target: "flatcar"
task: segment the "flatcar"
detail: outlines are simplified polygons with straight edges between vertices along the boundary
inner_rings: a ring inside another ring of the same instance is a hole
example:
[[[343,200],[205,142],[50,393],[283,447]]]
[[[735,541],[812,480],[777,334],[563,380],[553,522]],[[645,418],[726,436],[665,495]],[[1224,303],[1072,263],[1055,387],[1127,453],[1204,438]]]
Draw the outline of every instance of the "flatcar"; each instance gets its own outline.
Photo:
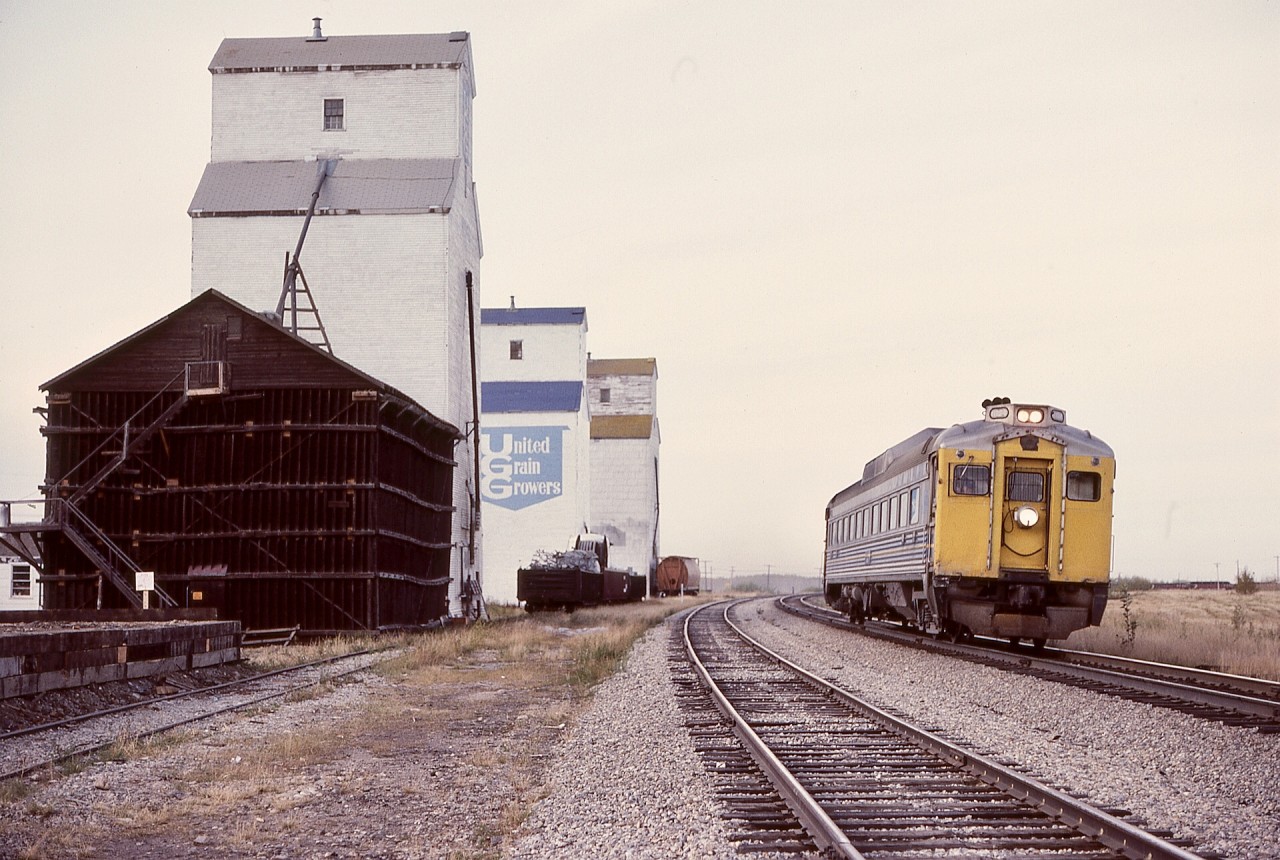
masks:
[[[660,561],[654,571],[653,578],[653,593],[661,597],[672,595],[698,595],[700,588],[700,570],[698,559],[690,557],[668,556]]]
[[[605,604],[644,600],[646,589],[646,576],[631,571],[608,568],[609,541],[605,535],[585,533],[575,537],[569,550],[561,552],[546,552],[538,554],[529,566],[517,571],[517,600],[524,602],[527,612],[554,610],[572,611],[577,608]]]
[[[866,464],[862,478],[835,495],[827,506],[823,577],[826,601],[858,622],[873,616],[916,626],[924,632],[960,638],[981,635],[1032,641],[1036,647],[1102,621],[1108,593],[1115,460],[1112,448],[1088,431],[1068,425],[1064,410],[1052,406],[1012,403],[1007,397],[983,401],[983,419],[945,428],[928,428],[893,446]]]

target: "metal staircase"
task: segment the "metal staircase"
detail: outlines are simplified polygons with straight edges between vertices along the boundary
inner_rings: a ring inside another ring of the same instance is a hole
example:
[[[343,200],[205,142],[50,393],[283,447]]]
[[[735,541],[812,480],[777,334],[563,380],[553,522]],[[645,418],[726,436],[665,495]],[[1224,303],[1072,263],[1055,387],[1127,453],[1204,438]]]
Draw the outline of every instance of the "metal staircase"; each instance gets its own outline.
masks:
[[[44,517],[40,522],[11,524],[7,515],[0,525],[0,545],[15,551],[26,560],[40,567],[37,536],[59,532],[86,557],[98,572],[119,591],[131,606],[142,609],[143,602],[135,588],[135,576],[142,568],[81,510],[81,504],[158,432],[170,424],[194,396],[222,393],[225,383],[224,362],[191,362],[177,375],[69,471],[54,487],[69,485],[71,476],[110,447],[119,443],[119,452],[111,451],[110,460],[64,498],[46,498]],[[167,394],[172,394],[181,379],[178,396],[145,426],[135,430],[133,423]],[[178,602],[157,585],[154,591],[161,607],[176,607]]]
[[[142,569],[80,510],[68,500],[57,500],[51,511],[63,535],[87,557],[95,566],[123,595],[134,608],[142,608],[142,600],[135,589],[131,574],[135,575]],[[177,602],[157,585],[154,590],[163,608],[177,607]]]
[[[125,463],[133,452],[151,438],[154,433],[168,425],[190,400],[190,396],[185,390],[178,398],[147,426],[131,435],[129,421],[109,436],[95,451],[99,451],[118,437],[121,442],[121,449],[118,456],[113,458],[74,492],[67,500],[73,506],[77,505]],[[162,395],[157,395],[148,405]]]

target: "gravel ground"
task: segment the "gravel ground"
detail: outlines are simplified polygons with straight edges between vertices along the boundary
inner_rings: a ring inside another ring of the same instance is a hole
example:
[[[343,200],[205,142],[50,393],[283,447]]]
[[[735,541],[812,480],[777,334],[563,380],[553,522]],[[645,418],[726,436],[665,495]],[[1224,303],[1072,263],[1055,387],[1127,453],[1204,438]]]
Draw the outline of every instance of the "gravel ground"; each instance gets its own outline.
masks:
[[[1208,722],[1168,710],[1124,701],[1041,680],[1028,678],[846,633],[784,613],[769,601],[758,601],[736,610],[746,631],[767,646],[862,697],[930,727],[943,736],[1005,761],[1018,763],[1019,769],[1054,787],[1081,794],[1097,806],[1130,810],[1152,828],[1165,829],[1194,842],[1198,851],[1234,858],[1280,858],[1280,737]]]
[[[243,858],[285,860],[320,858],[477,860],[501,855],[503,817],[537,798],[548,760],[577,708],[562,684],[509,675],[511,667],[478,652],[469,666],[441,667],[428,684],[364,673],[318,696],[209,722],[174,743],[119,761],[99,761],[76,773],[51,780],[40,774],[0,794],[0,859],[51,860],[55,858]],[[544,673],[564,672],[562,666],[546,666]]]
[[[600,686],[585,709],[569,701],[563,688],[515,665],[481,660],[427,687],[371,675],[325,695],[202,728],[186,742],[123,762],[103,762],[61,779],[32,781],[28,795],[0,801],[0,858],[395,858],[728,858],[737,856],[702,764],[682,728],[667,659],[668,626],[660,626],[639,641],[622,671]],[[741,611],[753,636],[849,688],[1003,760],[1018,761],[1028,773],[1103,805],[1131,809],[1147,822],[1196,841],[1200,850],[1234,858],[1280,858],[1280,736],[1267,736],[865,639],[786,615],[762,600]],[[514,836],[502,836],[516,800],[533,808]],[[314,753],[305,744],[312,735],[346,739]],[[259,760],[275,761],[271,769],[253,768],[248,779],[236,775]]]

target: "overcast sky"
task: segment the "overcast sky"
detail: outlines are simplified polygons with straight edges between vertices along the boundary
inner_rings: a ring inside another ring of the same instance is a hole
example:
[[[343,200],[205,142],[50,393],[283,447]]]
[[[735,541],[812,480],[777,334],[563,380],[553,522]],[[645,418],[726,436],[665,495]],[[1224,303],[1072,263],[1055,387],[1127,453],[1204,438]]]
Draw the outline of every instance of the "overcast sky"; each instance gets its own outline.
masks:
[[[485,249],[479,279],[485,306],[586,305],[593,356],[658,358],[663,553],[701,556],[719,573],[819,572],[825,503],[882,450],[922,428],[977,419],[986,396],[1054,404],[1117,450],[1115,572],[1175,580],[1234,576],[1237,562],[1276,577],[1280,523],[1280,3],[557,2],[73,2],[0,0],[0,440],[0,498],[32,497],[44,470],[38,385],[186,302],[190,288],[190,200],[210,153],[210,60],[223,37],[306,36],[316,15],[329,35],[470,31],[476,68],[475,168]]]

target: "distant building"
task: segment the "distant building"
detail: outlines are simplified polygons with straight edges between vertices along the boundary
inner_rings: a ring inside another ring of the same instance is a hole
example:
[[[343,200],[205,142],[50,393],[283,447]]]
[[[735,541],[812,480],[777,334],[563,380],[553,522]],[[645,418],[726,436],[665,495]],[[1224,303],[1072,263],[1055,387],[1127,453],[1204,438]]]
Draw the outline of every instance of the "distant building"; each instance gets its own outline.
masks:
[[[591,414],[591,527],[610,537],[612,566],[629,567],[647,575],[652,573],[659,559],[659,454],[660,436],[656,410],[657,366],[654,358],[631,359],[588,359],[587,376]]]
[[[39,572],[29,563],[16,557],[0,556],[0,611],[11,610],[29,610],[41,608]]]
[[[451,497],[453,509],[449,591],[454,612],[459,611],[463,582],[480,571],[477,470],[479,265],[482,249],[472,167],[472,105],[475,89],[469,34],[357,36],[322,36],[318,20],[312,37],[224,39],[212,60],[212,154],[188,210],[192,221],[192,295],[214,288],[257,311],[278,309],[287,262],[299,246],[305,216],[315,198],[314,214],[298,255],[298,292],[282,310],[287,326],[315,342],[326,336],[334,355],[392,386],[467,434],[452,450],[457,466]]]
[[[536,551],[565,549],[572,537],[590,528],[590,416],[585,392],[587,319],[584,307],[515,309],[513,300],[511,308],[482,310],[482,368],[481,487],[485,526],[485,587],[488,600],[515,603],[517,569],[528,564]]]

